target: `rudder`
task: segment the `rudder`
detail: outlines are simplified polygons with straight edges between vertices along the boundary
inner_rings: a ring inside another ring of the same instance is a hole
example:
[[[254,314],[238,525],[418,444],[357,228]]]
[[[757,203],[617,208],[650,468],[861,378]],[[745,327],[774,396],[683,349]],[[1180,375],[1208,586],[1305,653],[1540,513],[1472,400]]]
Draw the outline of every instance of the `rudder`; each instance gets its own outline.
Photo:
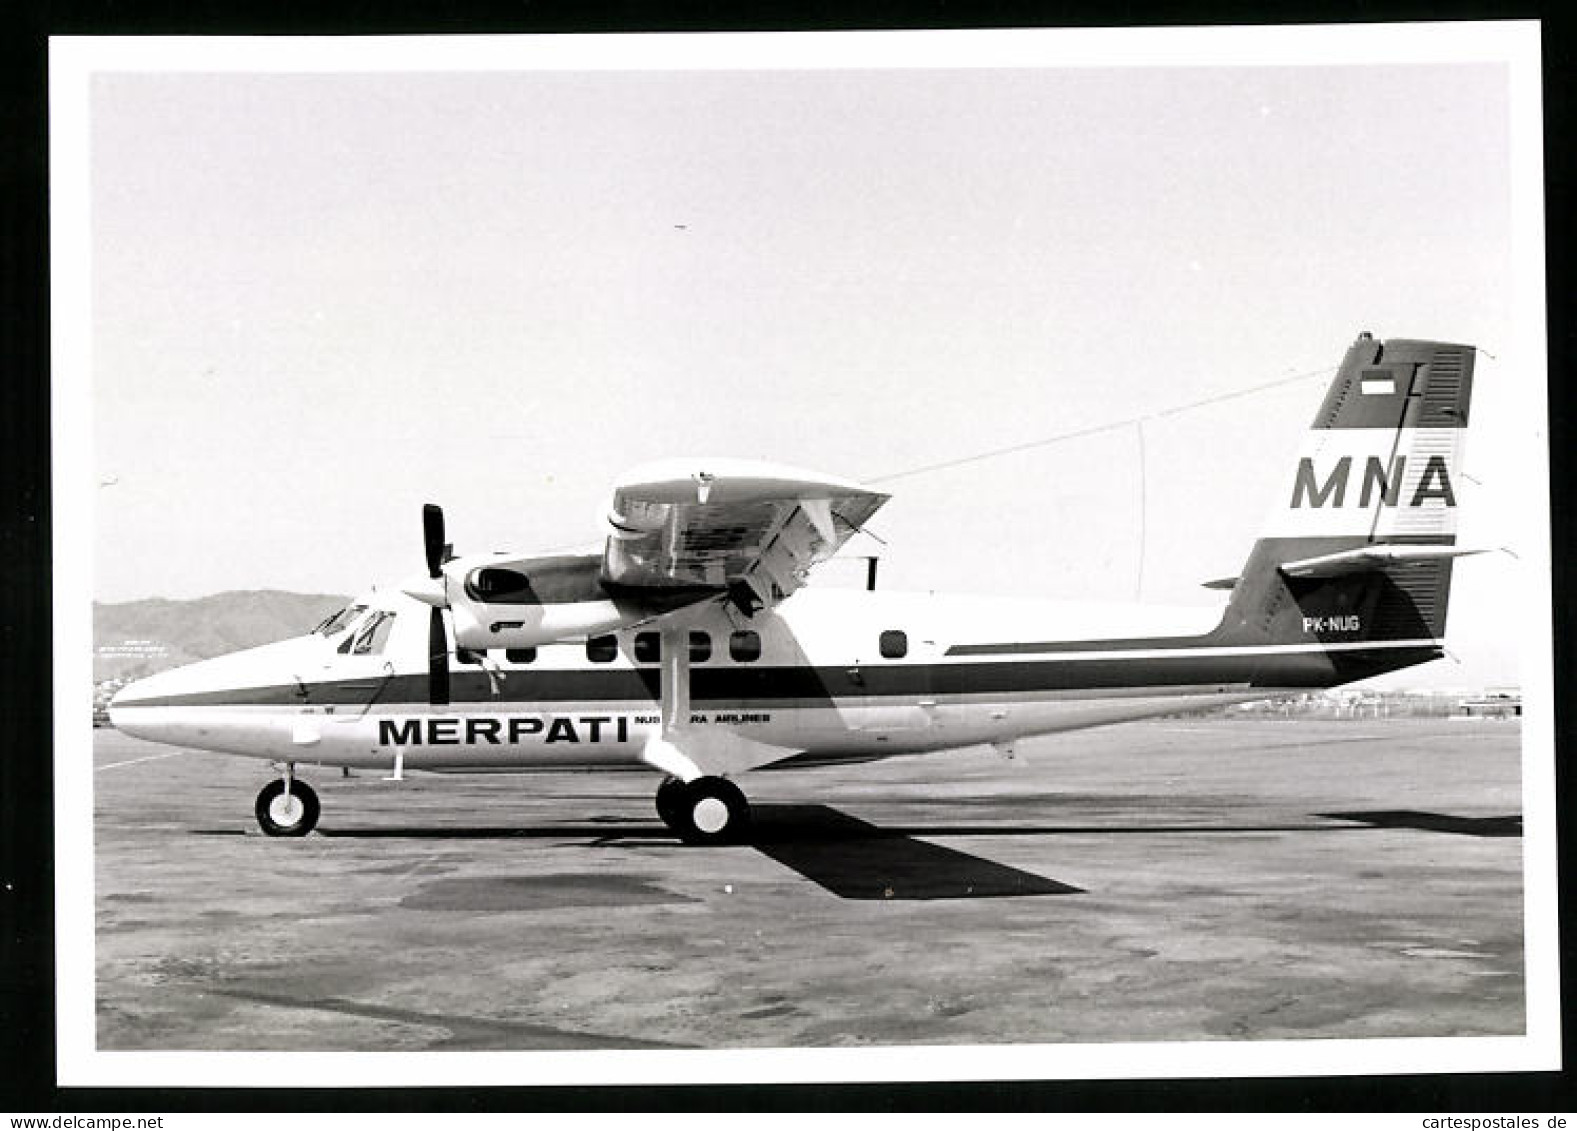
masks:
[[[1415,642],[1436,654],[1445,629],[1457,527],[1458,482],[1473,382],[1475,348],[1454,343],[1396,339],[1381,343],[1365,332],[1350,347],[1304,440],[1292,475],[1234,587],[1220,631],[1235,644],[1341,644],[1330,654],[1357,674],[1344,672],[1341,679],[1353,679],[1431,657],[1404,658],[1401,642]],[[1367,642],[1393,645],[1368,657],[1359,650]]]

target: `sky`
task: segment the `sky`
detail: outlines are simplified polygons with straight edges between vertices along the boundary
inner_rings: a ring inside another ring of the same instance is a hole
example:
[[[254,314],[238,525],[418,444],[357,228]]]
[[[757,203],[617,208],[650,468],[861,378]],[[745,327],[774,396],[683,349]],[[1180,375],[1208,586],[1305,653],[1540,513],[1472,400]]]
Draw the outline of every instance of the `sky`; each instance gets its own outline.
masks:
[[[1511,84],[1499,63],[666,69],[637,63],[625,69],[499,68],[477,71],[100,70],[88,99],[93,597],[106,602],[255,588],[350,593],[422,570],[420,506],[441,502],[458,551],[596,548],[610,483],[629,465],[686,454],[755,457],[875,482],[894,496],[874,522],[883,588],[1177,604],[1220,603],[1200,582],[1237,573],[1334,370],[1358,331],[1482,346],[1462,501],[1462,541],[1509,549],[1458,564],[1449,640],[1455,659],[1389,678],[1391,686],[1518,684],[1516,615],[1540,615],[1528,573],[1544,513],[1527,503],[1543,467],[1542,351],[1526,342],[1528,280],[1518,275]],[[821,581],[858,585],[864,567],[831,563]],[[1023,450],[915,475],[903,472],[1017,446]]]

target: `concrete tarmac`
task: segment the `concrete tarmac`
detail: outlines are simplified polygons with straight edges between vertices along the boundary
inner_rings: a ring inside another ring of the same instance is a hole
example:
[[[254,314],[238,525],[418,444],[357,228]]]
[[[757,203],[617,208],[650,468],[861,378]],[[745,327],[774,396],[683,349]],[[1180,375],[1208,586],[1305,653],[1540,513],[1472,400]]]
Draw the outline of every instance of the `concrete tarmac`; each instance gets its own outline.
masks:
[[[263,837],[250,811],[270,772],[264,763],[148,744],[105,729],[94,732],[98,1039],[100,1049],[404,1050],[760,1047],[1520,1034],[1524,1028],[1519,724],[1430,720],[1329,720],[1163,719],[1021,743],[1016,761],[974,750],[832,769],[757,772],[740,779],[757,812],[753,843],[705,849],[680,845],[651,807],[656,776],[642,773],[410,778],[402,784],[328,769],[302,771],[323,800],[319,832],[298,840]]]

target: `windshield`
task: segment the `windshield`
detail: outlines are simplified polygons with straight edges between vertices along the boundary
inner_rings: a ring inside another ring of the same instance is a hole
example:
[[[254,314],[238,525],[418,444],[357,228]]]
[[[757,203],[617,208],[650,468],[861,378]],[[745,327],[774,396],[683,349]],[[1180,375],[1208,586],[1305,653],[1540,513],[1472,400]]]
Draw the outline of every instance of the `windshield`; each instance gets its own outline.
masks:
[[[355,631],[348,635],[338,649],[340,653],[355,654],[380,654],[393,623],[395,614],[387,611],[378,611],[369,614],[363,620],[356,622]]]
[[[332,636],[343,630],[358,616],[365,611],[367,606],[363,604],[352,604],[335,613],[319,624],[312,632],[328,637]]]

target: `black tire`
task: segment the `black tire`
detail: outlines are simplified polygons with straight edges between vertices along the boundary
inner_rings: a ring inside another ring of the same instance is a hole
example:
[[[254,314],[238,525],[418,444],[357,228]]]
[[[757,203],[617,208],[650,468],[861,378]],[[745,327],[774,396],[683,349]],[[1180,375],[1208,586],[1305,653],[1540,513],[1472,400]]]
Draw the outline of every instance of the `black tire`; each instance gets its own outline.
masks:
[[[685,786],[684,804],[681,813],[680,837],[690,844],[719,844],[735,842],[742,839],[750,821],[750,808],[742,791],[729,780],[718,777],[702,777]]]
[[[683,811],[685,800],[685,785],[680,779],[667,776],[657,789],[655,802],[657,812],[663,822],[676,832],[683,832]]]
[[[316,826],[320,813],[320,804],[316,794],[305,782],[293,778],[290,788],[290,795],[296,811],[292,813],[284,810],[285,782],[277,778],[262,789],[256,798],[255,813],[260,827],[266,835],[278,837],[303,837]]]

